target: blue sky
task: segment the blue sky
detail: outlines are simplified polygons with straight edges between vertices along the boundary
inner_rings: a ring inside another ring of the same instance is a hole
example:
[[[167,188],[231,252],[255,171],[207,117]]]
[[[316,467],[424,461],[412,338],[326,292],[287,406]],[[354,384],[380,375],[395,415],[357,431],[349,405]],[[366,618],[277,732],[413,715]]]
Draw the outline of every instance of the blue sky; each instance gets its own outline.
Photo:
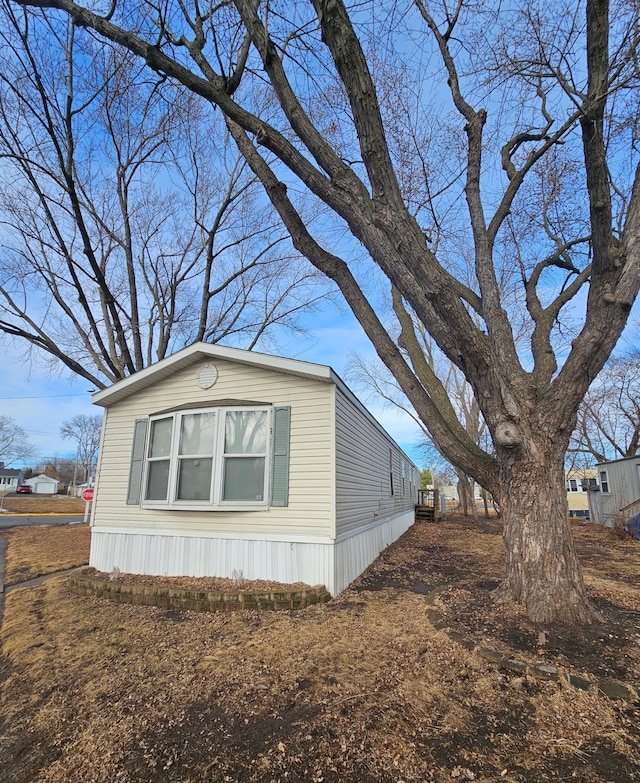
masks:
[[[41,459],[56,457],[72,457],[75,453],[74,444],[61,438],[59,432],[60,424],[77,414],[101,415],[102,409],[91,404],[91,385],[84,379],[70,376],[68,371],[62,370],[60,374],[51,376],[45,368],[25,361],[26,351],[17,346],[4,343],[0,347],[0,360],[2,367],[0,389],[0,413],[10,415],[27,432]],[[297,338],[283,344],[282,350],[273,352],[292,358],[329,365],[344,379],[351,352],[374,358],[374,353],[363,331],[350,314],[327,310],[312,319],[308,338]],[[367,401],[366,405],[391,436],[396,440],[420,468],[424,467],[420,445],[421,437],[419,429],[409,417],[386,407]]]

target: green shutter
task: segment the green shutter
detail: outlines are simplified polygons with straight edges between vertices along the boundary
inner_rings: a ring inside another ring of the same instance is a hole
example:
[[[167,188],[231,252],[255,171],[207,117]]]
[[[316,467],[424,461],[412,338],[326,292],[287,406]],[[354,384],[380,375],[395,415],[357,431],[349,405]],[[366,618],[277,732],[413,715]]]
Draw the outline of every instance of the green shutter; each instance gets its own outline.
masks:
[[[136,505],[140,504],[142,479],[143,472],[147,425],[147,419],[137,419],[134,425],[134,432],[127,498],[127,505]]]
[[[289,486],[289,460],[290,438],[290,425],[291,407],[274,407],[273,419],[272,455],[271,474],[271,505],[279,507],[288,506]]]

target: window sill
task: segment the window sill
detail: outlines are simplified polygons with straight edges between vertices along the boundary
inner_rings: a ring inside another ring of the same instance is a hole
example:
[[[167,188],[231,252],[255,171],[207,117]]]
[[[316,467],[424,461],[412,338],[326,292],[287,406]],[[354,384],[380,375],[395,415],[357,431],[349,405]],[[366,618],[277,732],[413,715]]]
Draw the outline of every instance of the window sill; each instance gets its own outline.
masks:
[[[269,508],[268,504],[262,502],[254,503],[237,503],[211,504],[189,503],[157,503],[146,501],[139,505],[143,509],[170,511],[220,512],[233,511],[265,511]]]

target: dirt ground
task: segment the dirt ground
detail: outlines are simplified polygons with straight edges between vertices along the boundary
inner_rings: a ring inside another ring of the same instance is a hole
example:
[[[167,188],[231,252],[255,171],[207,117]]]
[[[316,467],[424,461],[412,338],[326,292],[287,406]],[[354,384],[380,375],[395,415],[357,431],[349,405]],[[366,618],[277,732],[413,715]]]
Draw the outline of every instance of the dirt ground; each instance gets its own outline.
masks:
[[[403,783],[459,781],[530,783],[570,781],[625,783],[640,780],[640,703],[607,699],[594,688],[586,691],[502,670],[450,638],[447,627],[528,662],[544,662],[593,680],[605,676],[640,683],[640,543],[613,539],[608,532],[588,526],[574,529],[590,596],[607,621],[583,628],[533,627],[515,607],[493,608],[489,594],[502,570],[502,542],[498,523],[458,521],[416,525],[388,550],[346,591],[328,604],[299,611],[211,615],[114,604],[106,600],[72,595],[61,578],[7,595],[2,633],[0,783],[90,783],[324,782]],[[431,612],[434,607],[445,628],[435,628]],[[434,604],[433,589],[444,587]]]

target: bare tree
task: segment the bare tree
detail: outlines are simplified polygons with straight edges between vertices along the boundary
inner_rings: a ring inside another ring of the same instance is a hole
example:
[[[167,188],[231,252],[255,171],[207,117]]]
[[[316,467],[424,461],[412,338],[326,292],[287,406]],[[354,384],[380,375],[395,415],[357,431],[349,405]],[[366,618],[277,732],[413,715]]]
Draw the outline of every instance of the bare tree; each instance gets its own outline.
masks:
[[[75,459],[63,458],[55,456],[50,459],[45,460],[32,466],[24,471],[24,478],[28,479],[41,474],[44,474],[59,481],[67,487],[75,483],[78,476],[78,466]]]
[[[4,414],[0,414],[0,461],[6,466],[32,458],[35,454],[35,448],[30,442],[27,434],[23,428],[19,426],[11,416]]]
[[[612,359],[607,364],[587,394],[578,412],[578,422],[570,443],[569,452],[576,456],[581,455],[591,462],[596,461],[600,462],[635,456],[640,452],[640,356],[636,354],[628,357]]]
[[[568,523],[562,464],[580,403],[624,329],[640,285],[640,176],[637,165],[638,69],[638,10],[636,4],[618,3],[610,15],[607,1],[505,4],[385,2],[349,10],[341,0],[256,3],[248,0],[202,6],[163,0],[159,3],[112,3],[106,15],[68,0],[17,0],[20,4],[60,9],[76,22],[143,59],[154,73],[166,75],[220,110],[235,141],[289,231],[296,248],[335,283],[441,451],[455,465],[491,491],[503,510],[507,571],[497,597],[522,602],[532,620],[589,622],[597,616],[588,602]],[[470,384],[492,439],[492,454],[478,446],[469,436],[415,340],[413,321],[402,324],[398,338],[387,330],[376,308],[380,289],[393,284],[406,307]],[[321,222],[310,224],[301,211],[300,193],[311,194],[327,210]],[[404,172],[407,158],[421,164]],[[475,275],[465,281],[469,258]]]
[[[422,432],[423,438],[422,450],[428,465],[433,466],[442,464],[455,473],[459,499],[463,514],[477,517],[474,480],[460,469],[450,465],[444,456],[437,452],[437,444],[432,441],[428,428],[417,415],[398,382],[380,361],[372,361],[354,353],[351,358],[346,377],[359,391],[401,411],[412,419]],[[486,428],[472,390],[457,367],[440,352],[428,335],[419,325],[409,321],[409,315],[395,290],[393,296],[399,322],[409,325],[432,372],[439,378],[458,417],[468,435],[480,446]]]
[[[24,341],[98,386],[121,379],[193,341],[228,342],[250,348],[266,343],[274,330],[298,330],[298,315],[326,293],[315,270],[295,252],[245,162],[232,147],[222,120],[194,96],[162,75],[154,77],[129,54],[79,35],[70,20],[17,12],[3,2],[1,32],[4,56],[0,82],[0,218],[4,225],[0,293],[0,331]]]
[[[100,444],[102,421],[102,416],[91,416],[83,414],[79,414],[61,424],[60,433],[63,438],[74,441],[76,448],[76,465],[81,468],[83,480],[88,481],[96,462]],[[74,475],[74,483],[78,477]]]

